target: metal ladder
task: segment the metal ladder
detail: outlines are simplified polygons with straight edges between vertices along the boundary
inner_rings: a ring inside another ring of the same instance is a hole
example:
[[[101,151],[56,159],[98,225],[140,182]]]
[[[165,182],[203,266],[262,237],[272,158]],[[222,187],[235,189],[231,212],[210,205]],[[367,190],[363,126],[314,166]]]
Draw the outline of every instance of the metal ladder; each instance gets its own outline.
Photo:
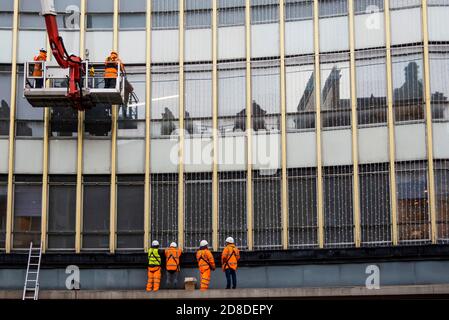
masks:
[[[28,259],[27,269],[24,287],[22,300],[25,300],[29,299],[38,300],[39,288],[39,276],[41,260],[42,250],[42,242],[40,247],[33,247],[33,243],[31,241],[29,250]]]

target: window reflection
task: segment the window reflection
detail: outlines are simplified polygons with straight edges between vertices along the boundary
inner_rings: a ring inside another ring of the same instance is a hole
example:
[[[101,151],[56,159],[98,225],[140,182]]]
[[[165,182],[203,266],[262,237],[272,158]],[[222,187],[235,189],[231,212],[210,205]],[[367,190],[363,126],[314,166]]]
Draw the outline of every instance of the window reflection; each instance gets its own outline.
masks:
[[[179,118],[179,67],[175,66],[162,67],[153,67],[152,73],[151,90],[152,94],[151,103],[151,137],[169,136],[175,133],[175,131],[179,126],[178,120]]]

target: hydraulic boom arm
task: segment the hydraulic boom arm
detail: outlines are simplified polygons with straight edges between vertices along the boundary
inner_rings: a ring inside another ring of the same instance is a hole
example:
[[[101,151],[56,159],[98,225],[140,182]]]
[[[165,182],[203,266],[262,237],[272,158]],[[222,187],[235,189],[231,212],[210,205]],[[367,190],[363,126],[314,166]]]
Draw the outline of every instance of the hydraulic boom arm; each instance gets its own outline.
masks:
[[[60,67],[65,69],[69,68],[69,76],[68,97],[73,100],[75,108],[81,110],[83,109],[81,101],[82,101],[81,84],[81,75],[84,73],[82,61],[80,57],[73,55],[68,55],[64,45],[63,40],[59,35],[56,17],[56,12],[54,6],[54,0],[41,0],[42,14],[45,19],[48,36],[49,41],[53,56],[58,63]]]

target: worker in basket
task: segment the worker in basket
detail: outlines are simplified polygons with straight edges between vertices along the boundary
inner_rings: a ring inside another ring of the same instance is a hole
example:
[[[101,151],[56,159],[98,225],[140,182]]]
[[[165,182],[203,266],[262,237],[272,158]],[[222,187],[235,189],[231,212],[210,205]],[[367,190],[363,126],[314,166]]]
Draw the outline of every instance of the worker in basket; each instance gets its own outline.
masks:
[[[118,75],[118,66],[120,63],[120,72],[125,74],[125,70],[124,65],[118,56],[117,52],[115,51],[111,51],[110,55],[106,58],[105,63],[105,70],[104,74],[105,82],[105,88],[115,88]]]
[[[42,48],[37,56],[34,57],[34,61],[36,61],[40,63],[35,63],[34,66],[32,76],[36,78],[35,81],[35,88],[43,88],[43,62],[47,60],[47,52],[46,50]]]

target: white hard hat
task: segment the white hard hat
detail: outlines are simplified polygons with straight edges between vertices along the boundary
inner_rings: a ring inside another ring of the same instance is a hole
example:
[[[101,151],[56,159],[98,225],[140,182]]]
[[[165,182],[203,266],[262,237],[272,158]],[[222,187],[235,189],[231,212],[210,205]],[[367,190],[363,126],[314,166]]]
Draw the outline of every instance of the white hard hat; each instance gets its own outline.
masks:
[[[227,239],[226,237],[226,241],[225,239],[226,243],[229,243],[233,244],[234,243],[234,239],[232,237],[228,237]]]
[[[208,242],[206,240],[202,240],[200,243],[200,247],[203,247],[208,245]]]
[[[155,241],[152,241],[152,246],[159,246],[159,242],[157,240],[153,240]]]
[[[177,246],[178,245],[174,242],[173,241],[170,245],[170,247],[172,247],[176,248]]]

